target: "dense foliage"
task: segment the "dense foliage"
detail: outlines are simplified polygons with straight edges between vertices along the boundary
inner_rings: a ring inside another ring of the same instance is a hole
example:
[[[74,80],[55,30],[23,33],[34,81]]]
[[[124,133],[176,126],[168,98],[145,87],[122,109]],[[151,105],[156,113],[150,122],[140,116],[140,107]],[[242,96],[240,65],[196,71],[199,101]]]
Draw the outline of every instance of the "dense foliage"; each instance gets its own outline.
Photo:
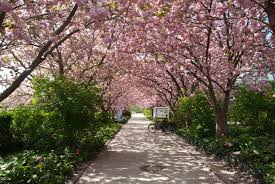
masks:
[[[73,157],[75,156],[73,152],[66,152],[63,154],[57,154],[54,150],[48,153],[38,154],[33,151],[24,151],[17,154],[9,156],[4,159],[0,160],[1,165],[0,172],[1,170],[0,177],[0,183],[14,183],[18,184],[29,183],[39,183],[44,184],[48,183],[52,184],[57,183],[64,183],[65,179],[65,176],[73,173]]]
[[[226,160],[230,165],[238,167],[242,170],[248,171],[261,183],[274,183],[275,179],[275,169],[274,165],[275,161],[275,128],[274,123],[275,119],[274,115],[275,103],[274,105],[275,99],[272,95],[274,91],[272,89],[265,94],[257,92],[244,88],[239,88],[236,92],[233,101],[231,102],[229,114],[230,118],[229,131],[227,136],[222,138],[216,137],[214,133],[215,126],[214,125],[215,118],[213,114],[213,110],[207,102],[206,98],[203,94],[198,94],[194,96],[181,98],[178,103],[177,109],[174,118],[176,124],[178,129],[177,134],[185,139],[190,143],[194,145],[199,149],[206,151],[207,153],[216,155],[216,157]],[[206,132],[202,130],[208,130]]]
[[[201,93],[198,94],[193,96],[185,97],[181,97],[183,98],[179,99],[177,109],[174,116],[176,125],[179,129],[184,127],[190,129],[193,133],[198,135],[202,137],[206,137],[211,136],[215,133],[215,117],[213,108],[210,105],[205,95]]]
[[[142,108],[135,106],[131,107],[130,106],[130,111],[138,113],[142,113],[143,112]]]
[[[88,131],[85,131],[85,135],[81,136],[80,145],[80,155],[76,154],[74,149],[70,147],[61,147],[57,150],[41,151],[25,150],[18,152],[20,153],[12,154],[3,158],[0,157],[0,183],[23,184],[27,183],[44,184],[49,184],[47,183],[56,184],[60,184],[65,183],[65,181],[68,177],[73,171],[76,164],[91,158],[103,147],[105,142],[114,136],[114,135],[119,129],[121,125],[113,123],[111,124],[102,126],[92,132]]]
[[[64,183],[67,176],[73,172],[74,166],[77,162],[85,160],[96,154],[106,141],[112,137],[119,129],[120,125],[114,122],[106,116],[106,112],[101,112],[99,107],[101,101],[98,88],[94,85],[85,86],[63,78],[52,80],[42,78],[34,80],[35,94],[31,105],[21,106],[7,112],[1,112],[0,117],[0,144],[2,159],[0,156],[0,183]]]
[[[9,152],[11,152],[15,151],[19,148],[22,146],[17,142],[12,134],[10,127],[12,123],[12,113],[9,113],[5,111],[1,111],[3,112],[0,112],[0,155],[3,155]]]
[[[43,109],[47,113],[54,114],[52,115],[56,116],[49,121],[56,122],[54,124],[60,127],[56,127],[64,132],[61,133],[68,142],[74,143],[74,142],[78,132],[90,126],[97,124],[96,115],[99,110],[100,100],[99,93],[99,89],[96,88],[95,85],[91,85],[87,86],[80,84],[67,80],[61,79],[50,81],[46,79],[40,79],[35,81],[33,87],[35,91],[34,95],[34,99],[35,103],[39,104],[39,109]]]
[[[233,122],[237,122],[243,125],[252,126],[259,126],[264,127],[268,129],[270,127],[275,126],[275,109],[274,111],[275,103],[275,98],[273,97],[272,97],[274,90],[273,90],[267,94],[265,94],[262,92],[258,92],[246,89],[247,88],[241,88],[236,91],[235,99],[230,109],[230,120]]]

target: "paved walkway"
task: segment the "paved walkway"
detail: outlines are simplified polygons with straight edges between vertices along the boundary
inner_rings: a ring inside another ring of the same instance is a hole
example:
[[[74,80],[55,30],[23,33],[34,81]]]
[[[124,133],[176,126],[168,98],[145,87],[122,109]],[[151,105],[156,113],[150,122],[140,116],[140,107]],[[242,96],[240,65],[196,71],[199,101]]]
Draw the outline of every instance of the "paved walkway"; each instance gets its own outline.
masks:
[[[224,183],[213,174],[212,169],[205,165],[208,165],[206,157],[195,151],[193,147],[185,143],[180,146],[177,142],[176,138],[161,133],[155,134],[148,133],[147,127],[150,122],[145,118],[143,114],[134,114],[128,123],[127,123],[99,156],[88,168],[78,181],[77,184],[98,183],[102,184],[107,183],[117,183],[128,184],[149,183],[147,184],[161,183],[204,184],[213,184]],[[226,176],[226,173],[222,171],[221,175]],[[232,184],[236,182],[228,182]]]

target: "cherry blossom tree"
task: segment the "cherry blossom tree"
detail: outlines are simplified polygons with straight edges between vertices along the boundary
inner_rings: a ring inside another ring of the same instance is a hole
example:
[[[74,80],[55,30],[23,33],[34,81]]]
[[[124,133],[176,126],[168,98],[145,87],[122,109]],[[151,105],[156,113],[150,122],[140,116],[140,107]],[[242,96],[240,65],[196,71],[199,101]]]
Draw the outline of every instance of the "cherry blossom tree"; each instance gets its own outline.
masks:
[[[170,107],[173,112],[178,98],[185,96],[189,96],[191,94],[195,91],[197,86],[197,81],[193,80],[188,76],[177,66],[173,66],[172,63],[166,60],[161,60],[159,53],[157,57],[148,57],[141,60],[138,59],[134,61],[133,60],[131,65],[127,65],[124,61],[121,68],[125,67],[124,71],[131,75],[135,79],[134,81],[142,87],[146,87],[152,90],[159,98],[163,102],[162,105],[166,105],[170,106]]]
[[[269,72],[274,72],[274,50],[272,50],[266,40],[269,31],[264,23],[266,15],[265,11],[259,9],[251,4],[250,8],[245,7],[236,1],[224,2],[210,0],[208,1],[188,1],[188,3],[180,3],[179,1],[159,2],[145,1],[139,6],[140,16],[135,25],[131,27],[132,31],[127,31],[131,35],[133,40],[127,47],[129,52],[151,53],[151,50],[157,50],[163,53],[177,65],[183,67],[185,72],[199,81],[203,90],[208,94],[210,103],[213,105],[216,113],[216,131],[218,136],[224,136],[227,132],[227,114],[231,93],[237,80],[245,75],[247,77],[252,73],[254,80],[265,79]],[[138,18],[134,18],[133,21]]]
[[[35,68],[47,58],[50,53],[72,35],[79,31],[78,29],[70,30],[68,27],[78,8],[77,4],[73,5],[73,7],[69,5],[63,5],[71,9],[66,18],[62,20],[58,19],[59,14],[61,15],[68,11],[61,11],[55,10],[56,3],[51,3],[45,4],[40,2],[32,3],[28,3],[22,2],[12,4],[4,0],[1,5],[1,13],[6,14],[3,20],[7,26],[2,30],[2,43],[1,48],[3,48],[1,54],[2,58],[4,57],[11,64],[15,63],[13,61],[9,61],[13,57],[17,58],[17,61],[23,66],[23,71],[18,74],[10,85],[0,94],[0,101],[2,101],[20,86],[21,83],[33,72]],[[23,63],[14,53],[18,51],[22,53],[30,63]],[[44,16],[48,17],[53,16],[52,19],[44,19]],[[2,44],[9,43],[9,48]],[[53,10],[48,12],[42,10],[49,10]],[[46,26],[51,29],[47,31]],[[10,9],[5,8],[10,6]],[[11,7],[15,6],[15,8]]]
[[[248,85],[256,87],[266,83],[267,74],[275,72],[274,50],[271,46],[274,42],[274,4],[272,0],[219,1],[215,0],[192,0],[188,1],[172,0],[168,1],[160,0],[111,0],[89,1],[85,0],[67,1],[12,1],[2,0],[0,4],[1,40],[0,44],[1,70],[1,87],[6,87],[0,95],[0,103],[16,90],[26,78],[31,80],[32,75],[46,75],[52,77],[63,76],[81,82],[96,82],[101,86],[103,99],[102,110],[110,109],[137,103],[142,106],[159,103],[173,107],[178,98],[182,96],[188,96],[198,88],[206,93],[216,113],[216,131],[218,136],[224,136],[227,132],[227,112],[232,91],[237,81],[242,79]]]
[[[40,64],[46,60],[48,56],[53,55],[56,50],[58,56],[60,56],[59,48],[63,43],[74,35],[94,25],[100,25],[100,22],[104,21],[109,15],[106,4],[80,1],[38,1],[34,2],[30,1],[25,1],[11,2],[4,0],[0,4],[2,27],[1,58],[7,63],[4,67],[13,69],[14,75],[13,79],[8,80],[13,80],[0,95],[0,101],[2,101],[17,89],[21,84]],[[90,7],[87,10],[86,6]],[[4,65],[3,61],[1,64]]]

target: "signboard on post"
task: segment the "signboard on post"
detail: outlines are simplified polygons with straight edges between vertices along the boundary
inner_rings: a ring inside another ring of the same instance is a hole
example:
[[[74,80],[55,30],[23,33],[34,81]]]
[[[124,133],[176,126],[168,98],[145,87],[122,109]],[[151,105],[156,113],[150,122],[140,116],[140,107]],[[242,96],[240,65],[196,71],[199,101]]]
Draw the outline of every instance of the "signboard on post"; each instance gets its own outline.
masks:
[[[153,113],[153,117],[154,121],[156,119],[168,119],[169,121],[169,107],[155,107]]]

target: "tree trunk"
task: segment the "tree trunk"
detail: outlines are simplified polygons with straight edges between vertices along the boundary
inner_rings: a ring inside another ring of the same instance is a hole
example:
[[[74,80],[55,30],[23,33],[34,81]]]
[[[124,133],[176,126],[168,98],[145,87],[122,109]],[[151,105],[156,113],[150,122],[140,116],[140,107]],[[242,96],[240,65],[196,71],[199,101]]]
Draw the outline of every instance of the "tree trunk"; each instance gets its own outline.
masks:
[[[274,35],[275,33],[275,4],[274,0],[267,0],[266,3],[266,8],[265,10],[268,16],[270,28],[272,29]]]
[[[60,50],[58,48],[57,50],[57,58],[58,56],[57,60],[58,66],[59,76],[62,77],[64,76],[64,67],[62,54]]]
[[[187,119],[185,123],[185,128],[187,128],[187,129],[191,128],[192,124],[192,121],[189,119]]]
[[[230,95],[231,87],[228,87],[228,90],[224,92],[223,97],[221,97],[220,95],[219,100],[216,96],[212,85],[208,86],[208,89],[210,100],[215,112],[216,124],[216,136],[218,137],[222,137],[227,136],[228,132],[227,115],[229,107]],[[232,86],[233,84],[233,82],[229,80],[227,86]]]
[[[219,108],[221,107],[216,107],[218,108],[215,108],[216,122],[216,136],[219,137],[223,137],[227,135],[228,133],[227,116],[227,112],[223,109]]]

